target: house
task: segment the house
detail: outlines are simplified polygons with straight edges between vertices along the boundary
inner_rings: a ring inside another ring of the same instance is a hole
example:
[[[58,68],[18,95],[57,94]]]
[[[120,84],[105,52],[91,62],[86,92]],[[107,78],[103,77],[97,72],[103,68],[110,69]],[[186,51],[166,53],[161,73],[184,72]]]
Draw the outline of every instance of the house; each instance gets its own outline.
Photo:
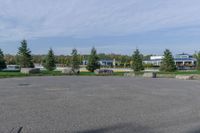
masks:
[[[184,54],[178,54],[174,56],[174,60],[178,69],[191,69],[196,67],[197,63],[197,59],[195,58],[193,58],[193,56],[188,54],[182,53]]]
[[[110,67],[116,66],[117,62],[118,63],[114,58],[114,60],[102,59],[104,60],[99,60],[99,63],[101,66]],[[83,60],[82,63],[82,65],[87,65],[88,64],[88,60]]]
[[[160,66],[161,64],[161,62],[164,57],[165,56],[152,56],[151,55],[150,60],[147,60],[143,62],[146,64],[152,64],[154,66]]]
[[[114,61],[112,60],[100,60],[99,62],[101,66],[113,66]]]
[[[195,58],[193,58],[193,56],[188,54],[182,53],[183,54],[178,54],[174,56],[174,60],[177,67],[177,69],[184,70],[190,69],[194,69],[195,68],[197,63],[197,59]],[[165,57],[163,56],[152,56],[151,55],[150,60],[144,61],[145,64],[152,64],[153,66],[157,66],[157,67],[161,65],[162,59]]]

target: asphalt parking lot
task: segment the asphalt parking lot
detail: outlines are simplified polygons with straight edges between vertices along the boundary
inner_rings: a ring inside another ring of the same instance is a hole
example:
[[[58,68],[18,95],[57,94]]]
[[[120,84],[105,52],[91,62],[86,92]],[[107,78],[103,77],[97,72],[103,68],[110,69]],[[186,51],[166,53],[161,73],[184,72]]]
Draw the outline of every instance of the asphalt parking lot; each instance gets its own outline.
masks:
[[[171,79],[149,79],[137,78],[115,77],[72,77],[36,77],[22,78],[0,79],[0,133],[8,133],[16,131],[20,127],[22,127],[22,132],[25,133],[200,133],[200,81],[187,81]]]

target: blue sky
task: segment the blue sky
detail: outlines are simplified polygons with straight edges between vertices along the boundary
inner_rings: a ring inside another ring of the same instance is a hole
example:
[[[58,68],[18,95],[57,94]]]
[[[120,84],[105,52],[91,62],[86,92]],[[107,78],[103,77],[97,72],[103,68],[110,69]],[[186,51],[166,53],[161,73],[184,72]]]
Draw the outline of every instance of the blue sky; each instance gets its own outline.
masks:
[[[126,54],[131,54],[135,48],[139,48],[144,54],[162,54],[163,50],[167,48],[176,53],[180,53],[184,52],[189,53],[193,53],[200,50],[200,0],[0,0],[0,47],[7,53],[15,54],[22,39],[28,39],[29,46],[34,54],[41,54],[46,53],[49,48],[53,48],[56,54],[69,54],[73,48],[77,48],[81,54],[89,53],[92,46],[95,46],[99,52]]]

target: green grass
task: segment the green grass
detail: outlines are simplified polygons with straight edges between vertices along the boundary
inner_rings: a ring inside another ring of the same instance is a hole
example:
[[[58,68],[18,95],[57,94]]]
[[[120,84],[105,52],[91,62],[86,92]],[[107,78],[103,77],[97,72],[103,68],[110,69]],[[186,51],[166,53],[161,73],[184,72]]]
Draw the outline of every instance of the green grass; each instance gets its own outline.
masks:
[[[23,74],[19,72],[0,72],[0,78],[6,78],[19,77],[36,76],[65,76],[65,74],[63,74],[59,71],[41,71],[40,73],[36,74]],[[157,73],[158,77],[175,77],[177,75],[184,75],[199,74],[200,76],[200,71],[196,71],[198,70],[194,71],[184,71],[168,72],[159,72]],[[112,75],[96,75],[95,73],[91,72],[82,72],[77,76],[124,76],[124,73],[126,72],[116,72]],[[138,73],[138,75],[142,75],[144,73]]]
[[[80,74],[78,75],[83,76],[95,76],[95,73],[93,72],[80,72]]]
[[[40,73],[36,74],[23,74],[19,72],[0,72],[0,78],[5,78],[20,77],[35,76],[65,76],[67,75],[63,74],[59,71],[41,71]],[[77,76],[97,76],[95,73],[89,72],[82,72]],[[112,75],[110,76],[123,76],[124,74],[124,72],[116,72]],[[101,76],[107,76],[105,75],[98,75]]]
[[[0,78],[4,78],[19,77],[34,76],[61,76],[65,74],[63,74],[59,71],[41,71],[40,73],[36,74],[25,74],[18,72],[0,72]]]
[[[117,76],[125,76],[123,75],[127,72],[114,72],[114,74],[112,75]]]
[[[21,72],[0,72],[0,78],[4,78],[17,77],[23,77],[28,76],[28,75],[20,73]]]

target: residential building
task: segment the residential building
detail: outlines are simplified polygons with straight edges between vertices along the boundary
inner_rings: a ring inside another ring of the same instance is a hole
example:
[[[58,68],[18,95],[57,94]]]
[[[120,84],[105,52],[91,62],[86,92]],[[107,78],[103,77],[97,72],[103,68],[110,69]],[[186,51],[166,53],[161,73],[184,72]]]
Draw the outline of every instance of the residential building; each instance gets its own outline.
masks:
[[[118,62],[114,59],[115,60],[111,60],[105,59],[104,60],[100,60],[99,63],[101,66],[110,67],[115,67]],[[88,64],[88,60],[83,60],[82,63],[82,65],[87,65]]]
[[[178,54],[174,56],[174,60],[177,67],[177,69],[182,69],[180,70],[189,69],[193,69],[195,68],[197,63],[197,59],[195,58],[193,58],[193,56],[188,54],[182,53],[184,54]],[[146,64],[151,64],[158,67],[161,65],[162,59],[165,57],[163,56],[153,56],[149,59],[151,60],[147,60],[143,62]]]

